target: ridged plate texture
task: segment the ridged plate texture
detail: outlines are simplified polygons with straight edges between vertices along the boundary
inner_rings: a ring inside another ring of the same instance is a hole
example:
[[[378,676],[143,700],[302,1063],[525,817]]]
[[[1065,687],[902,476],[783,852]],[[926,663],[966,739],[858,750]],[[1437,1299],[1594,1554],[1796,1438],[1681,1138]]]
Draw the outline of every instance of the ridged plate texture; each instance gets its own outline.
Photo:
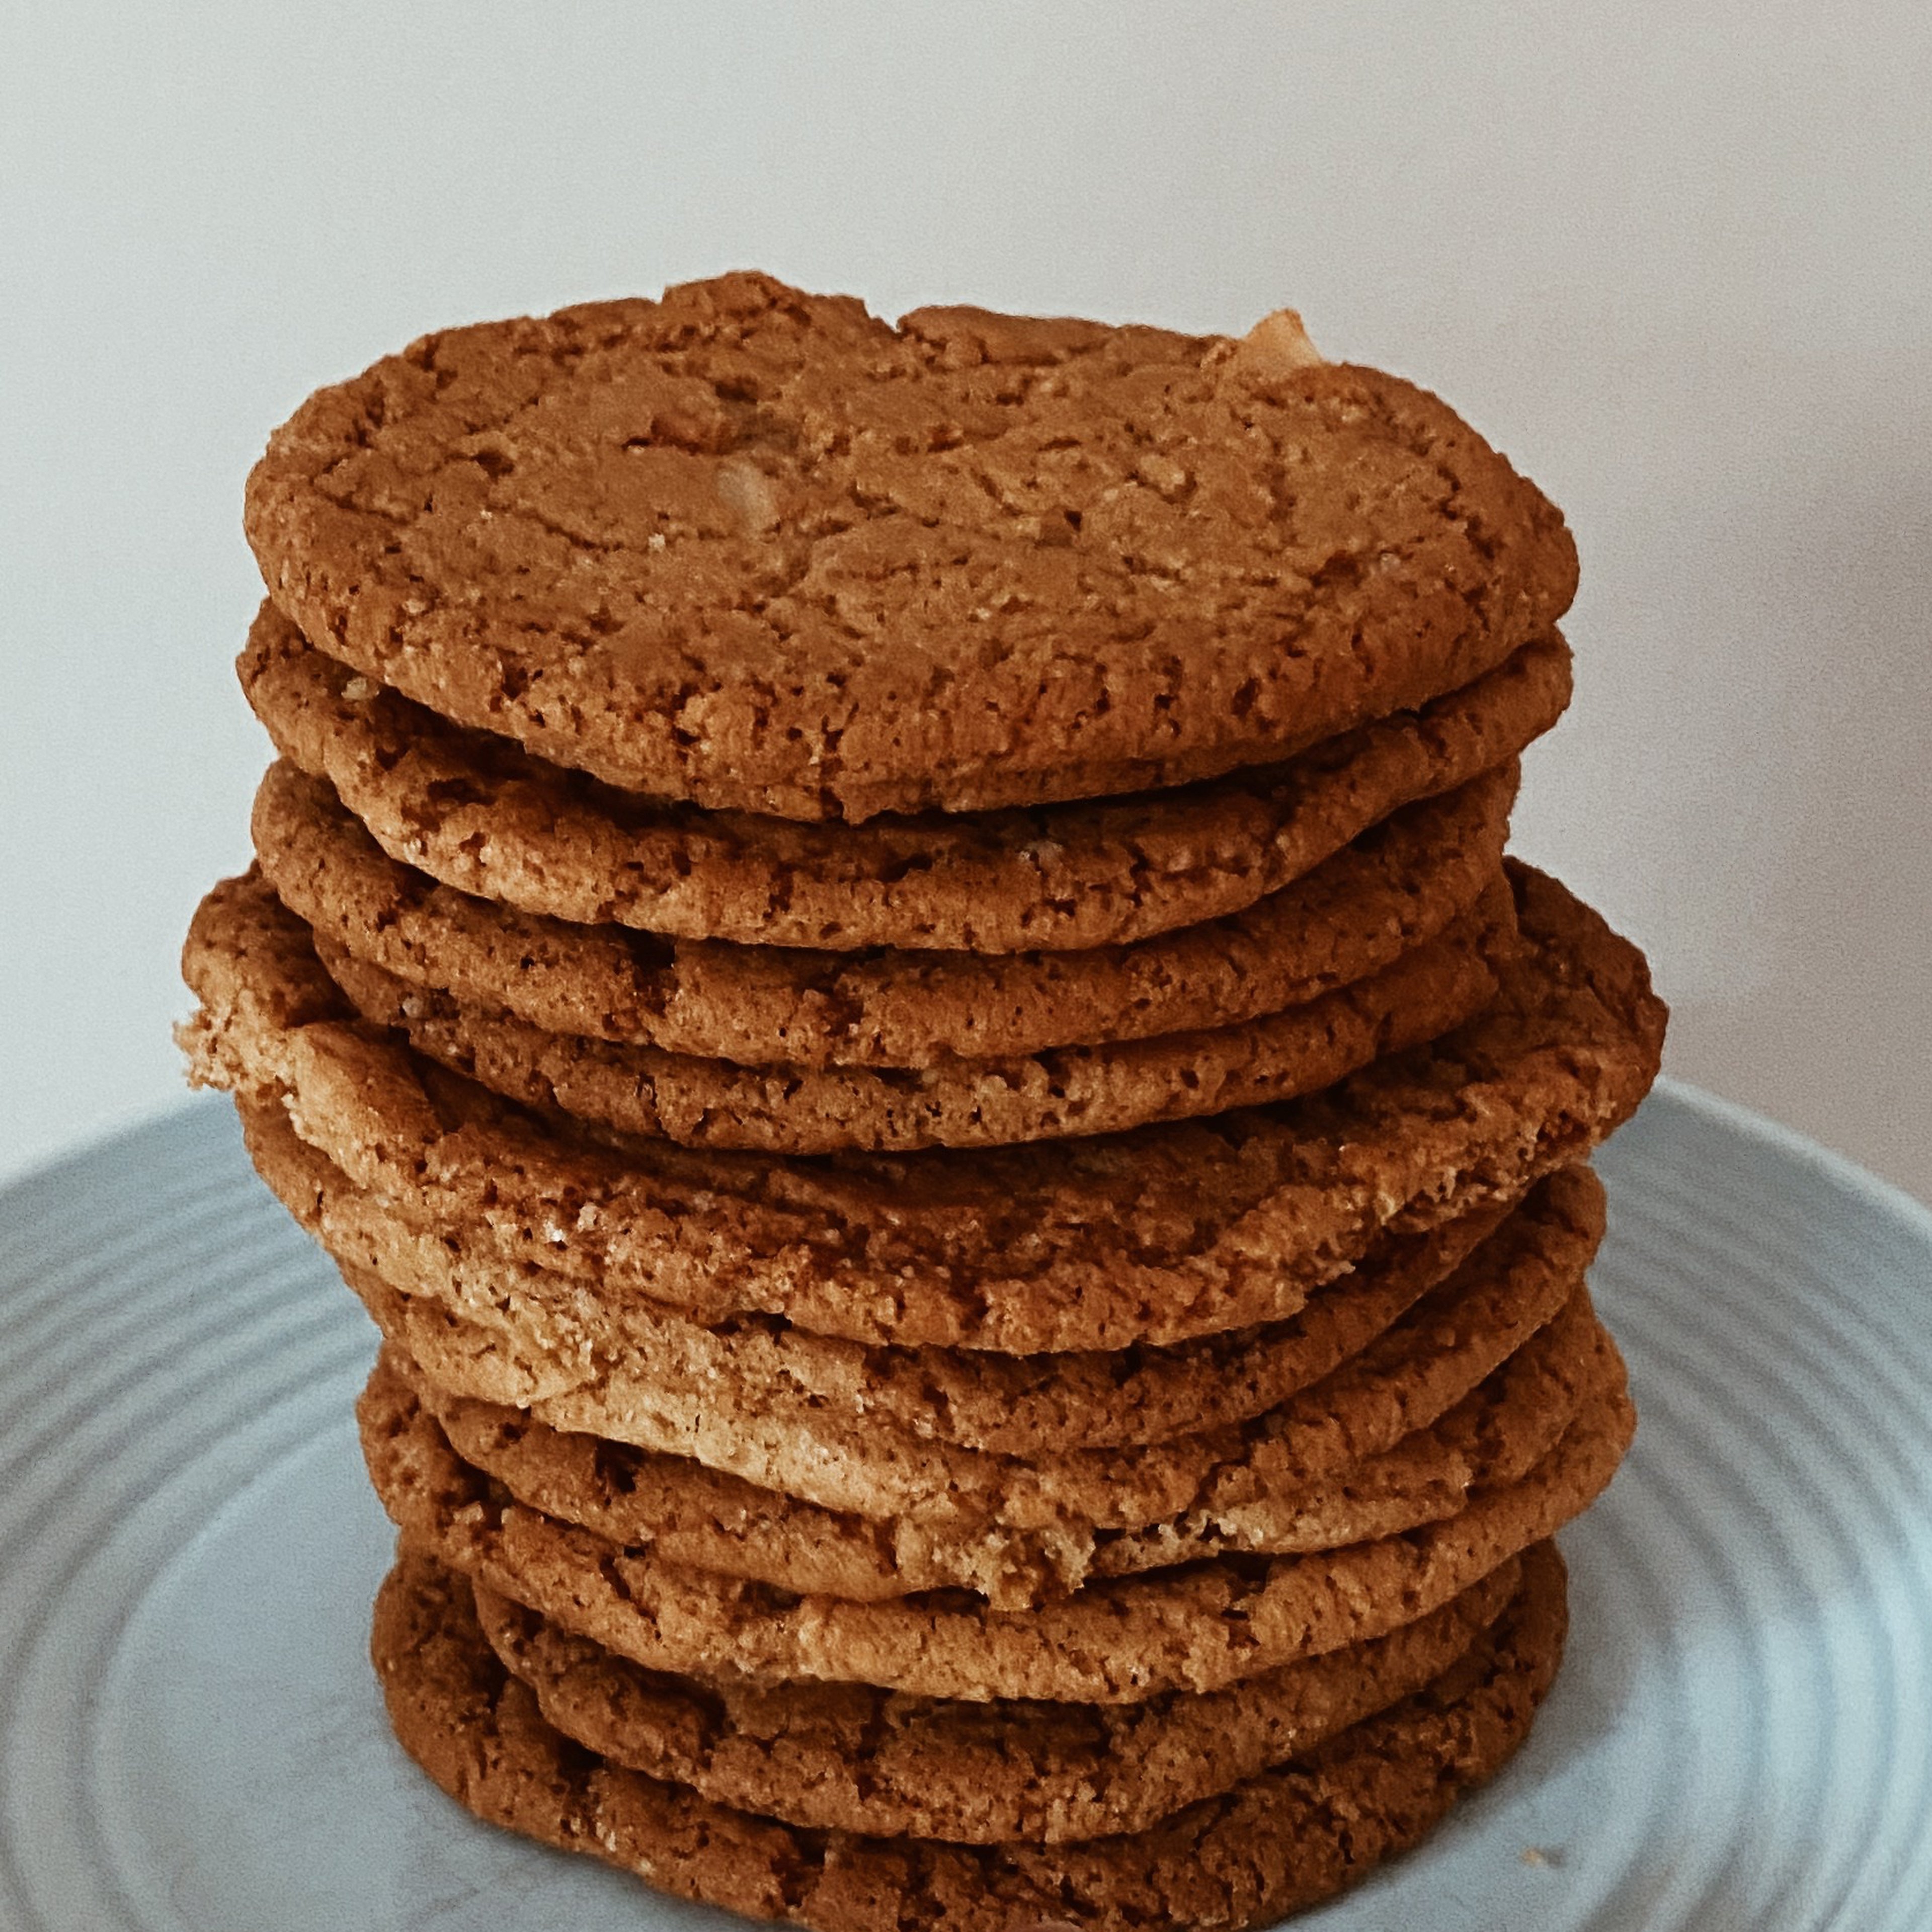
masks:
[[[0,1932],[599,1932],[729,1926],[722,1915],[660,1900],[619,1875],[523,1845],[472,1823],[414,1773],[388,1736],[364,1654],[368,1607],[391,1540],[362,1475],[349,1414],[373,1341],[351,1299],[248,1171],[226,1106],[210,1102],[80,1156],[0,1192]],[[1642,1419],[1636,1450],[1605,1501],[1567,1534],[1574,1617],[1570,1660],[1527,1750],[1423,1850],[1302,1923],[1329,1932],[1926,1932],[1932,1925],[1932,1214],[1791,1136],[1687,1089],[1666,1086],[1604,1156],[1612,1230],[1596,1275],[1600,1306],[1628,1353]]]

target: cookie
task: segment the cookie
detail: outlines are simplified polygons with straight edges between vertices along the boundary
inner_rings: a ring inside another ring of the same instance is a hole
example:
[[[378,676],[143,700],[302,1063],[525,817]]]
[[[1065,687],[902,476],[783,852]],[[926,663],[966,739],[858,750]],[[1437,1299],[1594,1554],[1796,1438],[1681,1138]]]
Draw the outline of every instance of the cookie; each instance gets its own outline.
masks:
[[[1382,1060],[1320,1094],[1270,1108],[1036,1148],[799,1160],[662,1145],[610,1150],[557,1122],[541,1122],[408,1052],[354,1016],[316,959],[308,932],[254,878],[218,887],[196,915],[183,965],[202,1007],[180,1034],[198,1079],[288,1106],[295,1127],[363,1186],[387,1195],[416,1223],[622,1293],[628,1287],[709,1321],[754,1310],[854,1340],[992,1348],[1011,1354],[1166,1342],[1286,1317],[1365,1254],[1382,1231],[1416,1232],[1522,1192],[1544,1174],[1573,1162],[1632,1112],[1655,1074],[1665,1018],[1640,955],[1551,880],[1512,867],[1523,946],[1484,1016],[1431,1046]]]
[[[1068,1593],[1095,1576],[1131,1575],[1232,1552],[1294,1554],[1399,1534],[1461,1509],[1471,1488],[1514,1481],[1546,1454],[1587,1400],[1622,1372],[1580,1290],[1566,1308],[1482,1382],[1436,1417],[1352,1457],[1328,1439],[1310,1456],[1284,1428],[1228,1444],[1180,1444],[1152,1470],[1118,1451],[1119,1484],[1109,1490],[1104,1458],[1086,1457],[1081,1468],[1003,1469],[1001,1490],[950,1496],[907,1471],[897,1486],[868,1490],[850,1468],[822,1478],[805,1456],[778,1457],[779,1478],[818,1494],[858,1498],[859,1507],[820,1504],[676,1455],[639,1452],[608,1437],[551,1427],[512,1407],[451,1395],[436,1379],[448,1361],[418,1368],[402,1351],[416,1337],[371,1299],[391,1342],[360,1406],[365,1432],[379,1443],[434,1435],[520,1503],[625,1547],[648,1548],[668,1562],[811,1594],[872,1602],[955,1586],[976,1592],[998,1609],[1020,1608]]]
[[[438,1431],[406,1424],[391,1434],[365,1413],[363,1450],[379,1498],[410,1541],[558,1626],[650,1669],[770,1684],[805,1678],[866,1683],[937,1698],[1133,1704],[1172,1691],[1206,1692],[1392,1630],[1436,1608],[1582,1511],[1610,1480],[1630,1438],[1634,1418],[1620,1382],[1593,1396],[1543,1460],[1517,1482],[1474,1492],[1457,1514],[1398,1535],[1305,1555],[1214,1556],[1184,1567],[1101,1580],[1034,1608],[997,1609],[965,1591],[939,1591],[869,1602],[794,1592],[670,1562],[649,1548],[626,1548],[520,1504],[452,1453]]]
[[[279,762],[264,776],[251,820],[258,861],[278,898],[313,929],[326,962],[339,951],[418,988],[448,993],[466,1007],[497,1007],[542,1030],[748,1065],[911,1067],[1226,1027],[1299,1005],[1388,966],[1469,910],[1498,872],[1517,772],[1514,760],[1440,797],[1402,808],[1298,881],[1238,914],[1130,946],[1017,956],[869,950],[850,953],[643,937],[622,927],[578,926],[469,897],[389,858],[322,782]]]
[[[272,607],[262,608],[236,666],[245,694],[285,760],[328,785],[385,852],[453,888],[532,914],[684,937],[843,952],[871,946],[986,952],[1078,949],[1137,940],[1237,911],[1293,882],[1402,805],[1447,792],[1509,761],[1560,716],[1570,692],[1569,652],[1559,639],[1532,644],[1468,687],[1324,742],[1294,760],[1169,793],[1018,812],[879,819],[861,827],[802,825],[743,814],[706,812],[611,791],[482,733],[466,732],[312,649]]]
[[[1492,1774],[1522,1740],[1559,1664],[1567,1626],[1561,1569],[1539,1567],[1514,1605],[1436,1683],[1292,1760],[1140,1832],[1060,1844],[955,1845],[935,1840],[808,1832],[707,1800],[692,1789],[619,1768],[569,1743],[543,1720],[530,1689],[509,1674],[483,1637],[460,1581],[406,1556],[380,1597],[371,1647],[392,1724],[403,1746],[443,1789],[484,1820],[632,1870],[657,1888],[762,1918],[784,1918],[830,1932],[900,1932],[914,1924],[969,1932],[1144,1932],[1147,1927],[1212,1927],[1238,1932],[1332,1894],[1425,1833],[1464,1790]]]
[[[890,326],[848,298],[811,297],[764,276],[740,274],[665,294],[435,334],[311,399],[277,433],[248,480],[244,524],[274,602],[331,655],[460,724],[507,734],[544,758],[654,796],[809,820],[994,807],[1162,785],[1267,760],[1464,684],[1548,630],[1574,594],[1575,549],[1556,510],[1438,400],[1394,377],[1283,350],[1279,320],[1240,340],[928,309]]]
[[[403,1297],[352,1264],[344,1275],[383,1330],[419,1366],[440,1419],[464,1413],[463,1454],[521,1486],[491,1455],[557,1471],[560,1457],[584,1480],[619,1485],[628,1498],[658,1486],[657,1469],[691,1458],[764,1489],[872,1518],[904,1517],[964,1529],[982,1519],[1042,1530],[1070,1520],[1105,1527],[1135,1526],[1268,1491],[1292,1491],[1354,1468],[1432,1425],[1525,1346],[1580,1294],[1589,1249],[1582,1242],[1540,1240],[1535,1224],[1499,1234],[1365,1352],[1278,1406],[1248,1420],[1138,1448],[1076,1448],[1026,1457],[998,1455],[922,1436],[876,1415],[848,1424],[774,1390],[753,1415],[699,1409],[660,1397],[646,1371],[617,1357],[579,1371],[518,1345],[500,1328]],[[653,1453],[627,1459],[619,1444]]]
[[[1019,1357],[931,1347],[867,1346],[794,1328],[776,1317],[743,1316],[709,1328],[632,1294],[594,1292],[588,1285],[410,1227],[293,1132],[283,1108],[242,1101],[239,1106],[250,1158],[280,1200],[342,1266],[504,1338],[508,1351],[547,1362],[544,1390],[569,1389],[614,1360],[653,1391],[664,1415],[694,1431],[704,1418],[748,1432],[775,1416],[796,1426],[806,1418],[848,1431],[857,1423],[994,1454],[1024,1456],[1156,1442],[1246,1420],[1277,1406],[1374,1344],[1408,1309],[1460,1268],[1503,1222],[1505,1210],[1492,1206],[1422,1234],[1383,1238],[1358,1267],[1314,1293],[1306,1307],[1286,1321],[1162,1348]],[[1594,1250],[1603,1227],[1602,1190],[1586,1168],[1554,1174],[1511,1210],[1510,1240],[1550,1258],[1551,1280]]]
[[[478,1625],[505,1667],[530,1688],[545,1720],[566,1737],[617,1764],[694,1790],[707,1799],[811,1828],[987,1844],[1009,1838],[1053,1843],[1145,1830],[1168,1814],[1279,1764],[1422,1688],[1462,1658],[1523,1588],[1546,1592],[1562,1561],[1547,1543],[1504,1564],[1440,1609],[1382,1637],[1256,1676],[1220,1694],[1168,1696],[1127,1706],[920,1700],[865,1686],[802,1684],[764,1688],[650,1672],[565,1631],[484,1587],[474,1592]]]
[[[1062,1048],[1024,1058],[945,1061],[916,1069],[753,1067],[543,1030],[499,1010],[470,1008],[447,994],[413,987],[323,941],[316,948],[322,963],[364,1019],[404,1036],[418,1052],[526,1106],[634,1136],[694,1146],[805,1154],[984,1147],[1109,1132],[1292,1098],[1327,1086],[1381,1056],[1419,1045],[1466,1022],[1488,1004],[1496,989],[1496,964],[1514,941],[1514,904],[1501,874],[1478,904],[1435,937],[1370,976],[1292,1008],[1228,1028],[1105,1045]]]
[[[1624,1379],[1624,1371],[1610,1336],[1596,1318],[1587,1294],[1580,1290],[1550,1322],[1436,1420],[1346,1469],[1336,1469],[1303,1499],[1274,1496],[1263,1479],[1217,1480],[1214,1499],[1145,1529],[1099,1539],[1090,1575],[1122,1578],[1196,1560],[1197,1553],[1295,1554],[1385,1537],[1426,1521],[1440,1522],[1466,1504],[1472,1492],[1514,1485],[1544,1460],[1581,1414]],[[1265,1475],[1269,1458],[1256,1455],[1257,1475]]]
[[[920,1434],[876,1413],[847,1420],[788,1390],[769,1389],[744,1412],[659,1391],[645,1361],[616,1353],[579,1365],[525,1346],[502,1324],[462,1317],[442,1304],[406,1297],[352,1262],[343,1273],[381,1326],[442,1392],[497,1411],[527,1412],[532,1424],[602,1438],[675,1458],[686,1457],[832,1508],[965,1522],[980,1514],[1042,1527],[1066,1513],[1099,1522],[1145,1521],[1202,1501],[1202,1484],[1225,1480],[1231,1465],[1244,1464],[1278,1484],[1302,1484],[1385,1450],[1436,1420],[1525,1343],[1577,1292],[1589,1251],[1586,1242],[1548,1238],[1534,1225],[1501,1233],[1363,1352],[1276,1407],[1244,1420],[1129,1448],[1078,1445],[1024,1456],[992,1454]]]
[[[529,1411],[537,1424],[604,1437],[612,1456],[619,1442],[704,1463],[835,1508],[965,1518],[971,1509],[1036,1510],[1047,1503],[1108,1520],[1132,1497],[1171,1497],[1158,1508],[1179,1508],[1182,1495],[1242,1459],[1296,1481],[1380,1452],[1433,1421],[1526,1341],[1574,1293],[1583,1264],[1579,1252],[1507,1254],[1460,1273],[1360,1355],[1279,1405],[1240,1422],[1174,1435],[1130,1453],[1084,1442],[1024,1456],[994,1454],[910,1430],[878,1413],[853,1422],[781,1387],[738,1406],[694,1400],[680,1385],[664,1392],[644,1366],[621,1358],[579,1366],[527,1348],[500,1326],[454,1316],[443,1304],[403,1297],[351,1263],[344,1271],[380,1323],[444,1390],[503,1410]],[[1084,1489],[1119,1487],[1103,1507],[1088,1509],[1075,1501]]]

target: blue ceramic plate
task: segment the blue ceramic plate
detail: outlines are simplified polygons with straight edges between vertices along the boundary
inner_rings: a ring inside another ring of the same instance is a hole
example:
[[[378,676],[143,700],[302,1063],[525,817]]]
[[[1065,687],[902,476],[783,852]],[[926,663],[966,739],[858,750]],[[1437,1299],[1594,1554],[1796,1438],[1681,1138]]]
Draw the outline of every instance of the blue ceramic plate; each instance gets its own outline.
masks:
[[[372,1354],[371,1332],[349,1295],[249,1171],[226,1106],[203,1103],[0,1192],[0,1928],[12,1932],[658,1932],[740,1922],[658,1898],[620,1875],[518,1842],[472,1822],[418,1777],[389,1738],[364,1654],[368,1606],[392,1540],[362,1476],[349,1412]],[[1796,1137],[1690,1090],[1666,1084],[1603,1157],[1612,1222],[1594,1279],[1600,1306],[1630,1358],[1642,1421],[1634,1452],[1606,1499],[1563,1538],[1574,1578],[1571,1657],[1528,1748],[1423,1849],[1302,1924],[1326,1931],[1924,1932],[1932,1925],[1932,1214]]]

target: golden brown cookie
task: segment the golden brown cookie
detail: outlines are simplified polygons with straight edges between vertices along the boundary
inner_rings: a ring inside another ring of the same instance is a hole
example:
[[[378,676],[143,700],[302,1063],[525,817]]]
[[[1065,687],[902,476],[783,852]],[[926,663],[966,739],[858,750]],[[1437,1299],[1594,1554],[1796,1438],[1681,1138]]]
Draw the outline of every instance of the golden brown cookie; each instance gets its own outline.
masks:
[[[364,1018],[403,1035],[418,1052],[517,1102],[632,1137],[669,1139],[688,1146],[808,1154],[992,1146],[1104,1133],[1287,1100],[1328,1086],[1379,1057],[1420,1045],[1470,1019],[1495,996],[1497,966],[1515,943],[1514,903],[1499,872],[1479,902],[1439,933],[1372,974],[1290,1009],[1223,1028],[988,1060],[947,1060],[916,1069],[753,1067],[542,1030],[498,1009],[474,1009],[446,994],[415,987],[322,941],[316,947],[322,964]]]
[[[972,1589],[998,1608],[1017,1608],[1067,1593],[1094,1576],[1130,1575],[1231,1552],[1293,1554],[1396,1534],[1460,1510],[1471,1488],[1514,1481],[1546,1454],[1585,1403],[1622,1376],[1610,1346],[1580,1289],[1566,1308],[1460,1399],[1388,1441],[1373,1436],[1358,1456],[1315,1416],[1298,1435],[1288,1422],[1228,1442],[1184,1438],[1160,1456],[1100,1451],[1035,1469],[1008,1463],[950,1495],[926,1460],[867,1484],[885,1459],[824,1472],[813,1463],[814,1443],[722,1444],[733,1460],[764,1462],[763,1485],[680,1456],[639,1452],[611,1438],[550,1427],[509,1406],[452,1395],[394,1345],[416,1336],[382,1316],[392,1343],[361,1400],[365,1433],[378,1443],[434,1432],[519,1502],[626,1547],[648,1547],[668,1562],[798,1592],[872,1602],[944,1587]]]
[[[1640,956],[1551,880],[1511,868],[1524,944],[1493,1006],[1466,1028],[1300,1100],[1215,1118],[1024,1149],[801,1160],[662,1146],[602,1147],[564,1123],[540,1121],[415,1056],[354,1016],[316,958],[308,933],[254,878],[218,887],[196,916],[183,963],[202,1010],[182,1030],[198,1078],[288,1106],[296,1129],[364,1186],[386,1195],[416,1225],[622,1292],[628,1287],[710,1320],[755,1310],[856,1340],[987,1348],[1015,1354],[1159,1343],[1283,1318],[1364,1256],[1382,1231],[1416,1232],[1522,1192],[1544,1174],[1573,1162],[1632,1112],[1656,1072],[1664,1018]]]
[[[1512,1607],[1436,1683],[1293,1760],[1137,1832],[1048,1846],[1016,1842],[976,1847],[916,1838],[868,1838],[803,1830],[706,1799],[691,1788],[618,1768],[568,1742],[542,1719],[532,1693],[506,1671],[478,1628],[473,1602],[459,1579],[406,1556],[379,1598],[371,1649],[398,1737],[430,1776],[472,1811],[490,1822],[634,1870],[659,1888],[764,1918],[782,1917],[829,1932],[900,1932],[913,1924],[966,1932],[1144,1932],[1154,1926],[1241,1932],[1340,1891],[1426,1832],[1462,1791],[1494,1773],[1523,1738],[1560,1661],[1567,1626],[1561,1566],[1538,1564]]]
[[[512,736],[544,757],[648,794],[811,820],[992,806],[1138,789],[1267,760],[1466,683],[1550,628],[1574,594],[1575,550],[1556,511],[1439,400],[1389,375],[1280,352],[1280,325],[1234,340],[932,309],[889,326],[849,298],[810,297],[760,274],[735,274],[628,301],[442,332],[312,398],[274,436],[248,482],[244,524],[273,598],[320,646],[451,719]]]
[[[1384,1450],[1433,1422],[1512,1355],[1579,1293],[1589,1246],[1531,1225],[1507,1227],[1367,1348],[1281,1404],[1246,1420],[1128,1448],[1082,1444],[1021,1456],[990,1453],[925,1435],[876,1413],[847,1420],[788,1390],[770,1389],[748,1410],[692,1404],[678,1388],[662,1394],[644,1362],[614,1354],[582,1369],[525,1346],[502,1327],[406,1296],[352,1264],[344,1273],[381,1327],[445,1396],[480,1405],[472,1426],[500,1435],[514,1417],[566,1431],[705,1464],[832,1508],[968,1522],[979,1514],[1039,1528],[1067,1514],[1102,1524],[1151,1520],[1204,1502],[1203,1484],[1223,1484],[1234,1465],[1276,1485],[1299,1485]]]
[[[547,1364],[522,1399],[573,1388],[619,1367],[653,1391],[664,1415],[692,1430],[704,1419],[755,1432],[773,1418],[848,1430],[854,1424],[999,1454],[1023,1456],[1161,1441],[1246,1420],[1285,1401],[1369,1349],[1419,1298],[1444,1286],[1493,1236],[1506,1246],[1478,1264],[1486,1279],[1510,1278],[1526,1248],[1546,1258],[1549,1280],[1559,1280],[1596,1247],[1604,1223],[1602,1188],[1586,1168],[1564,1168],[1538,1185],[1519,1207],[1490,1207],[1420,1234],[1383,1238],[1358,1267],[1315,1293],[1304,1310],[1282,1322],[1166,1347],[1018,1357],[935,1347],[869,1346],[794,1328],[781,1318],[748,1315],[708,1327],[630,1293],[595,1292],[585,1283],[410,1227],[295,1133],[282,1107],[239,1103],[250,1158],[280,1200],[344,1268],[500,1337],[502,1353]]]
[[[746,814],[704,812],[613,791],[482,733],[464,731],[314,650],[271,606],[262,607],[237,664],[244,692],[284,759],[329,786],[385,852],[454,888],[536,914],[704,939],[845,952],[868,946],[988,952],[1077,949],[1136,940],[1233,913],[1291,884],[1403,804],[1443,794],[1508,762],[1559,717],[1570,694],[1570,654],[1558,638],[1531,644],[1468,686],[1323,742],[1293,760],[1171,792],[1014,812],[880,818],[862,826],[804,825]]]
[[[1610,1480],[1634,1431],[1634,1416],[1619,1380],[1590,1399],[1555,1448],[1519,1480],[1473,1493],[1462,1510],[1402,1534],[1300,1556],[1222,1556],[1174,1568],[1100,1580],[1034,1608],[997,1609],[965,1591],[941,1590],[868,1602],[790,1591],[670,1562],[650,1547],[626,1547],[523,1505],[454,1454],[438,1430],[365,1411],[363,1449],[379,1498],[408,1538],[441,1560],[568,1630],[650,1669],[771,1684],[806,1678],[867,1683],[937,1698],[1133,1703],[1172,1691],[1207,1691],[1390,1630],[1438,1606],[1582,1511]]]
[[[654,1778],[694,1787],[703,1797],[807,1827],[984,1844],[1019,1838],[1048,1844],[1146,1829],[1172,1813],[1300,1754],[1432,1681],[1463,1655],[1526,1585],[1539,1591],[1560,1559],[1546,1543],[1508,1562],[1438,1610],[1383,1636],[1254,1677],[1219,1694],[1172,1695],[1130,1706],[934,1701],[859,1685],[802,1683],[767,1688],[647,1671],[563,1630],[486,1588],[475,1592],[479,1626],[506,1669],[530,1686],[547,1721],[585,1748]]]
[[[1025,1456],[994,1454],[928,1438],[876,1414],[848,1423],[775,1391],[749,1416],[662,1399],[645,1369],[616,1361],[580,1378],[540,1352],[522,1349],[500,1329],[414,1301],[352,1267],[346,1278],[406,1360],[395,1364],[472,1461],[487,1467],[526,1499],[572,1487],[642,1526],[694,1462],[766,1490],[872,1519],[910,1519],[944,1539],[989,1522],[1032,1530],[1139,1527],[1190,1513],[1233,1511],[1347,1474],[1353,1494],[1373,1494],[1364,1465],[1432,1426],[1531,1342],[1574,1369],[1587,1349],[1591,1329],[1581,1288],[1588,1244],[1547,1237],[1534,1222],[1505,1228],[1362,1354],[1278,1406],[1240,1424],[1191,1432],[1145,1448],[1072,1448]],[[1515,1396],[1568,1417],[1574,1391],[1522,1384]],[[1565,1339],[1539,1334],[1571,1302],[1578,1304]],[[544,1501],[539,1506],[581,1521],[580,1512]]]
[[[280,762],[265,774],[252,815],[258,862],[283,903],[311,927],[326,962],[339,952],[470,1008],[499,1008],[542,1030],[748,1065],[911,1067],[1227,1027],[1303,1004],[1390,965],[1472,908],[1498,872],[1517,774],[1514,760],[1444,796],[1402,808],[1297,882],[1240,913],[1131,945],[1060,952],[991,955],[871,950],[853,953],[644,937],[622,927],[577,926],[470,897],[388,858],[323,783]]]

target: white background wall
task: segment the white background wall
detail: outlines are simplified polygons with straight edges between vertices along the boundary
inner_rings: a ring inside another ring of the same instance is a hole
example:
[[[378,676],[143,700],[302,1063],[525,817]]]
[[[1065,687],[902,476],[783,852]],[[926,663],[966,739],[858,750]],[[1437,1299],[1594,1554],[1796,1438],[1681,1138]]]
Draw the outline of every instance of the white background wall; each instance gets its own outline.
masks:
[[[1565,507],[1584,553],[1576,706],[1533,760],[1518,846],[1565,874],[1647,945],[1676,1011],[1672,1070],[1778,1115],[1932,1198],[1932,11],[1922,4],[1591,0],[1550,7],[1236,0],[1216,5],[267,4],[73,0],[0,13],[0,1172],[175,1101],[178,937],[205,884],[246,861],[246,806],[266,752],[229,671],[257,591],[238,526],[241,482],[268,431],[315,385],[350,373],[426,328],[760,264],[811,287],[856,291],[883,312],[948,299],[1234,330],[1293,302],[1326,351],[1412,374],[1442,392]]]

